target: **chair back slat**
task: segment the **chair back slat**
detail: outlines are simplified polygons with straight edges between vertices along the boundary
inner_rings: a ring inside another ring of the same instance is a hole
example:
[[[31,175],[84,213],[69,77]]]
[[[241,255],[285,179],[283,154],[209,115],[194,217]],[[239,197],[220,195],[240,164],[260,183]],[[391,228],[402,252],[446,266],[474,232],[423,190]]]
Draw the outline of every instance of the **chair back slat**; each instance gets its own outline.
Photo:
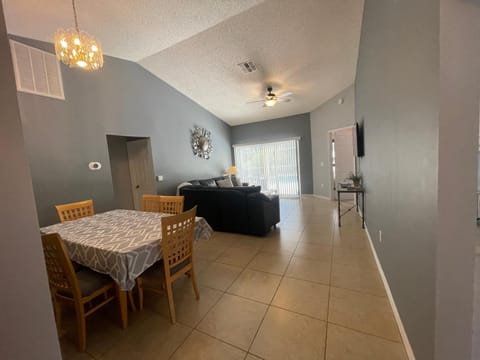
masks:
[[[178,214],[182,213],[184,204],[184,196],[176,196],[154,195],[143,195],[142,200],[142,207],[143,211],[156,212],[166,213],[171,214]]]
[[[190,258],[192,261],[194,229],[195,224],[196,206],[189,211],[179,214],[162,218],[162,244],[161,242],[164,264],[168,270]]]
[[[160,212],[164,213],[175,214],[180,214],[183,212],[184,200],[184,196],[160,196]]]
[[[55,233],[51,234],[42,235],[42,242],[44,255],[47,271],[50,287],[53,293],[56,293],[60,291],[71,293],[73,297],[80,297],[81,295],[78,283],[72,263],[68,256],[65,245],[59,234]]]
[[[94,209],[93,200],[87,200],[83,201],[55,206],[56,208],[59,219],[62,222],[69,221],[77,219],[94,215]]]

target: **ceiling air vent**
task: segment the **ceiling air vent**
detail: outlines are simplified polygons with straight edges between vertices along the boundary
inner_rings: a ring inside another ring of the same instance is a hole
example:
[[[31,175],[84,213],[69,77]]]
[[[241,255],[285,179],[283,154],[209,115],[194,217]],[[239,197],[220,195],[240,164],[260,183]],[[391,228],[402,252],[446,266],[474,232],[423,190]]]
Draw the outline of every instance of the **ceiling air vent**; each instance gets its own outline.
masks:
[[[18,91],[45,96],[60,99],[65,99],[59,62],[53,54],[34,48],[12,40],[10,40],[17,88]]]
[[[256,71],[257,69],[257,67],[253,61],[249,60],[248,61],[242,62],[238,64],[237,64],[241,69],[243,72],[244,73],[251,73]]]

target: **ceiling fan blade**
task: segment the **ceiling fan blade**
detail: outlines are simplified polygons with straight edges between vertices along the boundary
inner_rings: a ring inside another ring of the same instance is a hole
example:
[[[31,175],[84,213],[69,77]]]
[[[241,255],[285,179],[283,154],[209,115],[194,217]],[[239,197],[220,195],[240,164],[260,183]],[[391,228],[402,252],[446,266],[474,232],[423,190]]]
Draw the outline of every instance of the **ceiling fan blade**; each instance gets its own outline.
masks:
[[[262,100],[258,100],[246,102],[246,104],[254,103],[258,103],[266,101],[263,99]]]
[[[294,94],[293,92],[286,92],[281,94],[277,97],[279,98],[282,98],[290,96]]]
[[[280,98],[276,101],[281,102],[289,102],[293,99],[287,98]]]

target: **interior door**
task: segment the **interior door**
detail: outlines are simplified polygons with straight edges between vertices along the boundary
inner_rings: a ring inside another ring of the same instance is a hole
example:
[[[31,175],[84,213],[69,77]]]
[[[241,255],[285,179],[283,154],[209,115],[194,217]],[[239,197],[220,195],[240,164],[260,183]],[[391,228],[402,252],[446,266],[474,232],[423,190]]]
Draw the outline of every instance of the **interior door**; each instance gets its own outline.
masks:
[[[351,172],[355,173],[355,159],[353,143],[353,128],[346,128],[344,129],[340,129],[333,132],[333,136],[335,147],[335,179],[332,183],[334,187],[333,196],[336,200],[336,190],[339,186],[339,183],[344,183]],[[342,195],[342,199],[354,198],[352,194]]]
[[[139,139],[141,140],[127,141],[127,145],[128,159],[131,178],[132,190],[134,205],[135,210],[142,210],[142,196],[145,194],[156,194],[156,189],[154,175],[153,162],[150,141],[150,139]]]

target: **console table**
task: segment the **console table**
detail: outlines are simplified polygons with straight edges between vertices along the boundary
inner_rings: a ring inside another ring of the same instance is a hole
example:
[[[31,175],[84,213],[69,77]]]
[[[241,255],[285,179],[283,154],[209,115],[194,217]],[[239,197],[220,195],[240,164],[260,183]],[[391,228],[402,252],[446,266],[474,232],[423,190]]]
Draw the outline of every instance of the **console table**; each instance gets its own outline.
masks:
[[[344,188],[337,189],[338,214],[338,226],[341,227],[341,217],[348,213],[350,211],[355,208],[358,213],[358,207],[359,193],[362,197],[362,211],[361,215],[362,219],[362,228],[365,228],[365,192],[364,188],[348,187]],[[342,213],[341,210],[341,193],[355,193],[355,205],[349,208]]]

